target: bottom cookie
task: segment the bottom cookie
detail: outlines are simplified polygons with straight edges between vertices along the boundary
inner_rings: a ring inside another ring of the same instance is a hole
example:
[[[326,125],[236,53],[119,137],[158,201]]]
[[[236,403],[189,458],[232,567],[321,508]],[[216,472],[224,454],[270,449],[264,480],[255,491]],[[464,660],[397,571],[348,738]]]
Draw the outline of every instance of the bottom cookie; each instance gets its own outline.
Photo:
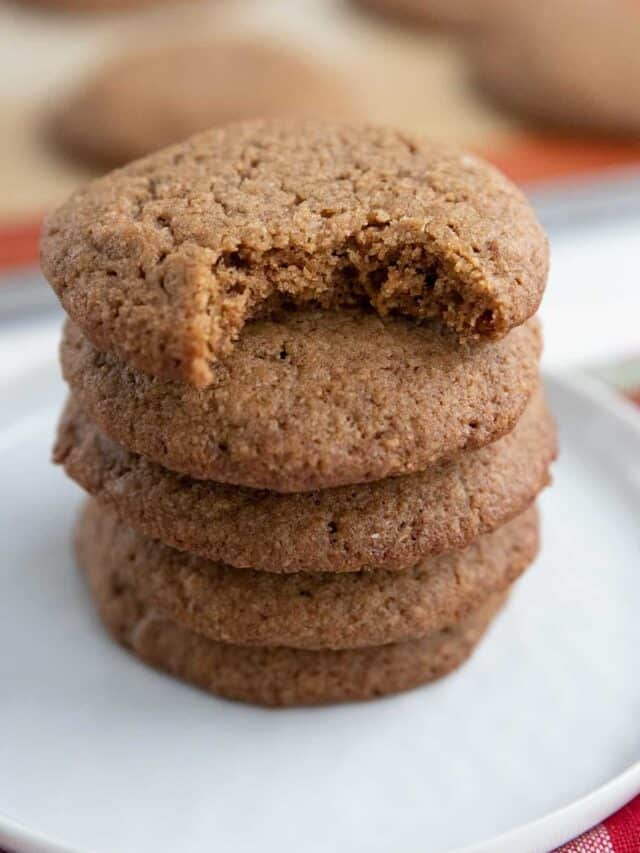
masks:
[[[406,690],[439,678],[451,672],[469,656],[506,598],[505,593],[494,597],[455,627],[436,632],[420,640],[352,650],[301,650],[282,647],[247,647],[216,642],[177,625],[145,605],[116,573],[94,568],[87,570],[92,595],[103,622],[114,638],[147,663],[206,690],[227,698],[267,706],[311,705],[370,699]]]

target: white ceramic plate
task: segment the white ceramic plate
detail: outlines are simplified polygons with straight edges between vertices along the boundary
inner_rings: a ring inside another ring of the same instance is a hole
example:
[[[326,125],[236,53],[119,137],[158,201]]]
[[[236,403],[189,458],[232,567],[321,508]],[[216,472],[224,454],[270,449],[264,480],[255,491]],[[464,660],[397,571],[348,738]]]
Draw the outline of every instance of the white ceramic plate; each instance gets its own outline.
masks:
[[[316,710],[266,711],[218,700],[146,668],[105,638],[69,554],[69,531],[81,495],[48,460],[56,414],[64,392],[51,364],[0,391],[0,844],[26,851],[76,850],[109,853],[197,851],[351,853],[398,850],[408,853],[434,853],[454,849],[531,853],[546,851],[601,819],[640,790],[640,682],[636,657],[640,642],[640,420],[606,391],[584,381],[548,380],[548,390],[561,427],[562,454],[554,487],[543,497],[544,550],[468,666],[438,684],[377,702]]]

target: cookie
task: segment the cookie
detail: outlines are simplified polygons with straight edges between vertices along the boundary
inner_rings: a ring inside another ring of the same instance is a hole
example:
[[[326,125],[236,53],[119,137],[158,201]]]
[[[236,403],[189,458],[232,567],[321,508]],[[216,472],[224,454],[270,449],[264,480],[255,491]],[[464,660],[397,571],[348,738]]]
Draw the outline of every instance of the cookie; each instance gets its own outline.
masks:
[[[137,596],[127,580],[117,573],[94,566],[87,569],[91,593],[102,620],[113,637],[145,662],[206,690],[227,698],[268,706],[308,705],[369,699],[409,689],[445,675],[461,664],[471,653],[504,600],[504,594],[492,599],[456,626],[419,640],[353,650],[303,650],[284,647],[247,647],[216,642],[179,626],[157,612]]]
[[[82,13],[89,13],[128,10],[158,5],[168,5],[178,3],[196,2],[193,0],[16,0],[24,5],[35,6],[47,11]]]
[[[467,549],[434,557],[402,572],[377,571],[342,574],[297,574],[281,575],[234,568],[172,549],[131,530],[109,511],[91,500],[80,518],[76,532],[76,552],[80,566],[103,573],[120,575],[135,591],[137,596],[173,622],[216,641],[238,645],[283,646],[294,648],[356,648],[417,639],[456,623],[494,594],[502,591],[512,584],[534,559],[538,548],[538,518],[534,507],[496,531],[474,541]]]
[[[468,55],[472,62],[475,80],[482,89],[499,102],[524,116],[549,125],[601,132],[636,135],[640,132],[640,107],[630,93],[640,90],[640,13],[633,3],[617,3],[606,0],[545,0],[534,4],[519,2],[502,3],[501,17],[469,44]]]
[[[65,330],[61,351],[64,375],[87,416],[114,441],[173,470],[204,479],[284,492],[312,490],[369,481],[418,471],[461,450],[482,447],[512,430],[538,383],[540,332],[536,319],[515,329],[502,340],[459,344],[454,335],[435,323],[419,325],[404,319],[354,311],[308,310],[250,323],[229,356],[215,364],[215,381],[203,391],[183,382],[164,380],[135,371],[112,355],[100,352],[70,323]]]
[[[172,44],[149,51],[138,51],[116,58],[61,104],[52,118],[50,129],[54,140],[67,152],[84,160],[106,166],[119,166],[212,127],[243,119],[314,115],[331,118],[350,117],[356,109],[346,85],[330,71],[320,68],[281,48],[256,41],[219,39],[205,42]]]
[[[484,20],[486,10],[487,0],[353,0],[356,4],[383,16],[410,24],[420,24],[450,27],[469,26]]]
[[[45,220],[41,243],[42,268],[69,315],[99,350],[110,351],[137,370],[203,387],[219,381],[218,359],[230,352],[248,320],[268,316],[282,307],[318,306],[325,308],[366,305],[381,315],[396,314],[416,320],[437,317],[463,340],[501,338],[536,312],[545,286],[548,267],[548,243],[524,195],[494,168],[472,156],[389,129],[315,121],[274,121],[240,123],[198,135],[84,186]]]
[[[234,566],[274,572],[341,572],[383,568],[388,571],[404,569],[440,552],[464,547],[479,535],[492,531],[526,509],[549,480],[549,466],[556,454],[556,429],[539,391],[512,432],[495,443],[477,451],[465,453],[448,463],[436,464],[423,473],[400,478],[388,478],[368,485],[286,495],[194,480],[172,472],[120,447],[98,431],[73,400],[69,401],[59,427],[54,456],[68,474],[103,505],[112,508],[126,524],[165,544]]]

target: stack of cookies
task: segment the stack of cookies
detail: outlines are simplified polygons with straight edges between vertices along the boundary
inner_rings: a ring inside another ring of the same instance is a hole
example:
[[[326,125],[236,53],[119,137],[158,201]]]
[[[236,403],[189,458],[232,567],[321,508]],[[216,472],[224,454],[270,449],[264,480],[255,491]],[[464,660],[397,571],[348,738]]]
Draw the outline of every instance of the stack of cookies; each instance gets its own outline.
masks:
[[[473,157],[386,129],[317,123],[276,121],[239,124],[200,135],[90,183],[47,219],[42,240],[43,269],[69,315],[60,356],[71,394],[59,428],[54,458],[92,496],[77,525],[75,545],[100,615],[114,637],[147,662],[223,696],[268,705],[310,704],[379,696],[419,685],[449,672],[466,659],[538,549],[538,521],[533,501],[547,483],[555,449],[555,431],[539,386],[540,329],[535,314],[547,280],[547,242],[525,198],[501,175]]]

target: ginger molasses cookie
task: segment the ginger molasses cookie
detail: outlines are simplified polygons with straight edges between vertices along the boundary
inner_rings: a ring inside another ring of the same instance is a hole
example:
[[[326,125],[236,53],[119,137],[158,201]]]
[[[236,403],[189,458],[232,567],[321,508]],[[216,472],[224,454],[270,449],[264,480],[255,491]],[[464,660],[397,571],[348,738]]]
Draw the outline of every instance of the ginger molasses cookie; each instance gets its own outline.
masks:
[[[72,323],[66,326],[61,353],[64,374],[87,417],[116,442],[171,469],[199,478],[284,492],[313,490],[424,470],[437,460],[455,455],[460,450],[478,448],[503,436],[515,426],[537,384],[541,333],[535,318],[500,340],[459,343],[453,334],[435,322],[418,324],[410,320],[355,311],[306,310],[247,324],[235,348],[222,360],[214,363],[213,383],[201,391],[184,382],[160,379],[134,370],[114,356],[97,350]]]
[[[178,625],[158,613],[137,595],[127,579],[118,573],[94,565],[86,568],[92,595],[101,618],[111,635],[145,662],[213,693],[232,699],[270,706],[306,705],[369,699],[409,689],[445,675],[464,662],[474,649],[505,598],[504,594],[491,599],[460,623],[419,640],[353,650],[304,650],[281,647],[248,647],[216,642]]]
[[[37,7],[48,12],[59,12],[85,14],[83,13],[114,12],[156,6],[178,4],[194,3],[198,0],[13,0],[24,5]]]
[[[279,46],[256,41],[217,39],[204,42],[170,44],[160,48],[133,52],[113,60],[63,102],[52,117],[51,130],[53,137],[64,150],[85,160],[108,166],[119,166],[204,130],[238,120],[287,116],[350,117],[355,113],[355,105],[344,81],[330,70],[319,67]]]
[[[91,500],[80,519],[76,532],[76,551],[80,565],[103,574],[119,574],[135,591],[137,596],[172,621],[213,640],[239,645],[284,646],[295,648],[356,648],[420,638],[458,622],[492,595],[503,591],[512,584],[534,559],[538,546],[538,520],[535,508],[470,544],[466,549],[430,558],[403,572],[380,571],[340,574],[297,574],[281,575],[234,568],[172,549],[131,530],[112,513]]]
[[[352,0],[356,4],[383,16],[410,24],[423,24],[429,26],[457,27],[462,26],[467,27],[484,20],[489,0]]]
[[[213,130],[145,158],[83,187],[45,221],[41,242],[43,270],[70,316],[95,346],[148,373],[205,387],[219,381],[218,359],[231,353],[248,320],[267,317],[280,308],[367,306],[382,316],[393,314],[416,321],[436,317],[462,340],[499,339],[536,312],[546,282],[548,262],[547,241],[525,196],[496,170],[473,156],[390,129],[321,122],[317,120],[244,122]]]
[[[73,400],[68,403],[59,428],[54,456],[70,476],[103,505],[114,510],[127,525],[165,544],[234,566],[274,572],[342,572],[366,569],[402,570],[440,552],[462,548],[478,536],[491,531],[525,510],[550,479],[549,468],[556,452],[556,430],[539,391],[512,432],[485,448],[461,454],[449,462],[434,464],[423,473],[366,484],[305,493],[282,494],[195,480],[175,473],[115,444],[92,424]]]
[[[501,14],[469,44],[468,52],[478,84],[494,98],[527,117],[560,127],[580,128],[598,132],[635,135],[640,134],[640,106],[631,93],[640,91],[640,9],[636,3],[605,0],[543,0],[535,4],[516,0],[501,3]]]

